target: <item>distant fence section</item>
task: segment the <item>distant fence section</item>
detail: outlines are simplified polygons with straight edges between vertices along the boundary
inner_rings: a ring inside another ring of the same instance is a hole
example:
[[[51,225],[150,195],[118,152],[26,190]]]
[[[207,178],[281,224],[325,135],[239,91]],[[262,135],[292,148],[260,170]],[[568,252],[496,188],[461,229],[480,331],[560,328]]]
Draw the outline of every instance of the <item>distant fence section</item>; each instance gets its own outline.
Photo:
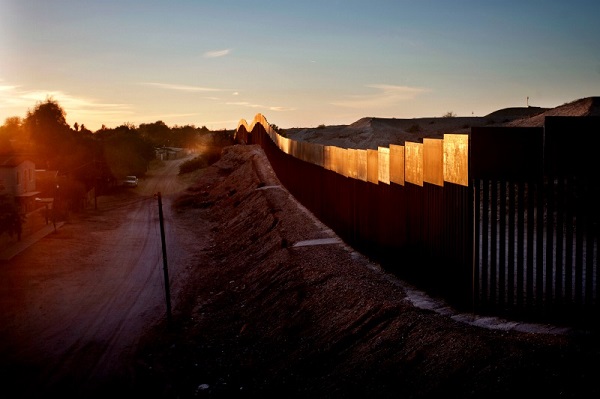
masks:
[[[295,197],[350,244],[380,262],[389,270],[434,294],[443,296],[456,306],[479,312],[544,320],[585,322],[598,319],[598,203],[598,167],[590,146],[584,145],[590,134],[600,134],[598,118],[575,118],[547,117],[545,128],[514,128],[490,127],[472,128],[470,134],[445,134],[442,139],[429,139],[374,149],[355,149],[291,140],[277,133],[260,113],[250,125],[241,119],[236,132],[237,142],[261,145],[281,181]]]

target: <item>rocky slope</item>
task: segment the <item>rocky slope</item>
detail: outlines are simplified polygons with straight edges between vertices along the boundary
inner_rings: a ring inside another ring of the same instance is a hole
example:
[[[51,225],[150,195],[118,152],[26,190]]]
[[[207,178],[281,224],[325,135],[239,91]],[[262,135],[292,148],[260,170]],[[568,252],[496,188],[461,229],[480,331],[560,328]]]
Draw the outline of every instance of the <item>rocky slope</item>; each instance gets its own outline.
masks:
[[[588,116],[600,116],[600,97],[588,97],[570,102],[529,117],[522,117],[506,123],[507,126],[517,126],[530,127],[543,126],[545,117],[548,116],[571,116],[575,117]]]

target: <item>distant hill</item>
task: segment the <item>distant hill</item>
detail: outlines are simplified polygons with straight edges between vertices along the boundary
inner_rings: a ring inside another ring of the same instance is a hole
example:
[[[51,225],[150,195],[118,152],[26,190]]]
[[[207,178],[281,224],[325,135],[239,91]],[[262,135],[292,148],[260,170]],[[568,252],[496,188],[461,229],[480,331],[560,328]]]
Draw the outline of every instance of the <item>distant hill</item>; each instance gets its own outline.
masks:
[[[545,117],[550,116],[600,116],[600,97],[588,97],[580,99],[574,101],[554,108],[548,109],[534,116],[519,118],[507,123],[506,126],[517,126],[530,127],[543,126]]]
[[[505,123],[516,119],[529,118],[547,111],[551,108],[531,107],[516,107],[500,109],[485,116],[489,121],[500,123]]]
[[[543,126],[545,116],[585,116],[600,115],[600,97],[588,97],[571,102],[555,108],[527,107],[514,107],[497,110],[483,117],[438,117],[405,119],[389,118],[364,117],[349,125],[322,126],[315,128],[295,128],[285,129],[286,136],[294,140],[314,142],[325,145],[332,145],[346,148],[375,149],[379,146],[385,147],[394,144],[403,145],[405,141],[422,142],[422,138],[443,138],[443,134],[456,133],[469,133],[471,128],[477,126]]]

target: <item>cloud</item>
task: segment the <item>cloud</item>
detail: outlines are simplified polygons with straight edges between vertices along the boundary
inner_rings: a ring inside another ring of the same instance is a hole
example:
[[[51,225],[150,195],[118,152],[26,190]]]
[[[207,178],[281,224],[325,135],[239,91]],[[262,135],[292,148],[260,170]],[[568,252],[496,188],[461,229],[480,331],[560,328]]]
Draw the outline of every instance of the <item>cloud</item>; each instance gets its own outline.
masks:
[[[19,86],[5,85],[0,85],[0,92],[12,91],[17,89],[18,87]]]
[[[61,91],[32,91],[22,95],[22,98],[25,98],[38,101],[44,101],[49,97],[54,98],[63,108],[72,110],[77,109],[77,110],[90,109],[96,110],[99,108],[105,110],[124,109],[128,109],[131,107],[127,104],[117,103],[100,103],[93,99],[82,97],[77,97]]]
[[[47,98],[52,98],[58,102],[60,106],[70,113],[72,112],[101,113],[129,110],[130,104],[114,103],[102,103],[94,99],[72,95],[63,91],[49,90],[20,90],[18,86],[4,85],[0,87],[0,102],[8,105],[11,107],[33,108],[39,102],[44,102]]]
[[[350,96],[345,100],[332,102],[333,105],[352,108],[377,108],[395,105],[400,102],[414,99],[419,95],[430,91],[429,89],[417,87],[402,86],[383,84],[371,84],[364,87],[366,87],[379,90],[378,92],[373,94],[356,95]]]
[[[267,110],[279,112],[284,111],[293,111],[297,108],[278,106],[264,106],[259,104],[255,104],[247,102],[226,102],[226,105],[230,105],[247,107],[252,108],[260,108],[267,109]]]
[[[297,109],[293,107],[291,107],[274,106],[267,108],[272,111],[293,111]]]
[[[176,84],[172,84],[153,82],[143,82],[139,84],[170,90],[182,91],[195,92],[213,92],[222,91],[222,89],[202,87],[198,86],[180,85]]]
[[[231,49],[222,49],[224,50],[219,50],[209,51],[204,53],[204,58],[217,58],[225,56],[231,53]]]
[[[131,105],[122,103],[112,103],[102,102],[96,99],[86,97],[82,97],[65,92],[56,90],[27,90],[23,89],[19,86],[9,85],[1,85],[0,90],[0,113],[3,117],[14,116],[26,117],[26,110],[33,110],[38,103],[46,101],[46,99],[51,98],[57,101],[60,106],[65,110],[68,121],[84,123],[89,128],[95,129],[100,127],[99,125],[105,123],[120,122],[131,117],[134,113]]]
[[[166,113],[162,114],[157,114],[145,115],[144,117],[149,120],[162,120],[174,118],[180,118],[185,117],[196,116],[200,114],[198,113]]]
[[[226,102],[226,105],[245,106],[245,107],[256,108],[260,108],[264,106],[257,104],[252,104],[248,102]]]

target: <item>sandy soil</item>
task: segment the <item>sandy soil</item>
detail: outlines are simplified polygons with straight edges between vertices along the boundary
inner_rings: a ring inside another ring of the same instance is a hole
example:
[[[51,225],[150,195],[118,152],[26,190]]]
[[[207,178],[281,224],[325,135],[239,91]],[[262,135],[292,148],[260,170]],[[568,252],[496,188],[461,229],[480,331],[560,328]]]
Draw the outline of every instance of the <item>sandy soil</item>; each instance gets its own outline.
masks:
[[[342,243],[300,246],[308,240],[326,240],[313,242],[331,242],[332,232],[299,206],[279,184],[258,146],[235,146],[227,148],[221,161],[203,171],[196,182],[175,202],[177,223],[202,243],[171,327],[161,324],[144,336],[135,367],[134,394],[165,398],[212,397],[505,397],[511,395],[545,397],[591,397],[600,394],[597,378],[600,373],[600,346],[596,332],[576,334],[540,334],[479,328],[415,306],[408,299],[400,281]]]
[[[178,292],[190,261],[188,248],[198,249],[198,243],[186,241],[186,234],[179,234],[174,224],[170,223],[172,195],[184,189],[188,183],[176,177],[182,160],[165,162],[161,167],[151,170],[136,188],[118,190],[111,195],[98,197],[98,210],[91,209],[81,214],[73,214],[62,227],[8,261],[0,263],[0,386],[14,397],[34,398],[55,395],[62,397],[103,397],[105,391],[122,390],[130,379],[132,354],[141,334],[165,317],[166,311],[157,200],[153,195],[160,191],[162,196],[167,237],[180,237],[167,242],[174,294]]]

